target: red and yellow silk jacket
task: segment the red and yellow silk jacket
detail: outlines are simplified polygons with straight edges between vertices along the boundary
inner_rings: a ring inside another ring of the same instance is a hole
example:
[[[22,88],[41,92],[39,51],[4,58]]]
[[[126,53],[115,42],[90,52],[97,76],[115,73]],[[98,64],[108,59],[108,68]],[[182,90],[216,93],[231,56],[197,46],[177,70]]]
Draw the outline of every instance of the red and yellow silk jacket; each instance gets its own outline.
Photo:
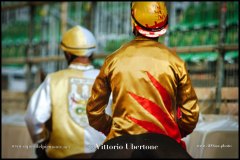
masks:
[[[143,37],[139,36],[123,46],[107,57],[93,86],[91,96],[88,101],[87,108],[87,113],[89,120],[91,126],[107,135],[107,140],[119,136],[126,134],[132,134],[132,135],[150,132],[168,135],[180,143],[182,143],[181,138],[191,133],[197,124],[199,113],[199,107],[197,103],[197,98],[184,62],[177,55],[162,44],[156,41]],[[110,95],[111,92],[113,97],[112,112],[112,116],[107,115],[104,111]]]

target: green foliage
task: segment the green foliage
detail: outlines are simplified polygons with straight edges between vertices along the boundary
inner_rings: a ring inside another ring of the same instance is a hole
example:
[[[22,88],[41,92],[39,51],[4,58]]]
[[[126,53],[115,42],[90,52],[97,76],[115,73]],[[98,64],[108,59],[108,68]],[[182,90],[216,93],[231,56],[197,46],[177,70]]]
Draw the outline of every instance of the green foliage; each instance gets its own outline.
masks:
[[[122,46],[120,45],[124,45],[123,44],[130,41],[132,39],[130,38],[126,39],[122,39],[108,40],[106,43],[106,48],[105,46],[104,51],[107,53],[111,53],[115,51],[116,50]]]

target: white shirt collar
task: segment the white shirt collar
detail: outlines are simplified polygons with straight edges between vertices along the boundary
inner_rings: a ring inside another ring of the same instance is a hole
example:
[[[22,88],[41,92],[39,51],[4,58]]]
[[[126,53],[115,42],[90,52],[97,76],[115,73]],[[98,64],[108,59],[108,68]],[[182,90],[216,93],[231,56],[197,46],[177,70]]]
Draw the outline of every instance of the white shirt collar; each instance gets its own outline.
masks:
[[[95,68],[91,65],[85,65],[81,64],[77,63],[79,64],[70,64],[69,67],[70,68],[72,69],[83,70],[83,71],[88,70],[94,69]]]

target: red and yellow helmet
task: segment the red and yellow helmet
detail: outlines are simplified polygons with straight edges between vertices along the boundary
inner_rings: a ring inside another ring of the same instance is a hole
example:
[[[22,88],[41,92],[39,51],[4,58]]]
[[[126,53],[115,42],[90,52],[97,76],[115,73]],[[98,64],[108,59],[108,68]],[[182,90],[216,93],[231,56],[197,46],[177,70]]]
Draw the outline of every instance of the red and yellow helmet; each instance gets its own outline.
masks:
[[[61,48],[62,50],[74,55],[79,56],[85,56],[87,57],[93,54],[94,51],[95,53],[96,47],[96,40],[93,34],[87,29],[81,26],[78,25],[70,29],[63,34],[61,44]]]
[[[167,30],[168,24],[168,16],[167,9],[164,2],[133,2],[131,3],[131,7],[132,25],[133,29],[135,29],[141,34],[147,37],[153,37],[151,38],[158,37],[159,37],[165,34]]]

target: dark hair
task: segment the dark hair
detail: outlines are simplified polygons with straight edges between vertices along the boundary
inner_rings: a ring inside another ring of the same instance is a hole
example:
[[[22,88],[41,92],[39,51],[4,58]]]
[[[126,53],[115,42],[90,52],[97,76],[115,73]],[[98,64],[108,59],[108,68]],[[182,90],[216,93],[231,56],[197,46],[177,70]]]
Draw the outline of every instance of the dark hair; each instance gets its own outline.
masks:
[[[67,61],[68,65],[75,59],[79,57],[80,57],[82,56],[77,56],[72,54],[68,52],[64,52],[65,57]],[[91,54],[91,55],[87,57],[89,60],[91,64],[93,61],[93,54]]]
[[[68,65],[76,58],[77,58],[77,56],[72,54],[67,53],[69,52],[64,51],[64,54],[67,61]]]

